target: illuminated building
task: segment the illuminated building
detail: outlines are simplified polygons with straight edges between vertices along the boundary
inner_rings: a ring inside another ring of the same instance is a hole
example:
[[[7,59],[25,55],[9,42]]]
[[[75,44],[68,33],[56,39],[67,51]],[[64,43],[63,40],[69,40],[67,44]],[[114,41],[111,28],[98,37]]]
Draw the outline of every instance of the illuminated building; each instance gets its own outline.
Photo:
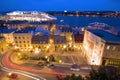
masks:
[[[34,11],[16,11],[8,13],[7,14],[7,15],[3,17],[2,15],[0,18],[0,20],[7,20],[5,21],[10,20],[21,20],[24,21],[22,20],[30,21],[34,21],[32,22],[37,21],[39,22],[44,21],[49,21],[56,20],[56,18],[50,15],[49,15],[46,13]]]
[[[14,39],[15,47],[23,51],[30,51],[36,49],[34,48],[39,48],[38,44],[39,45],[40,45],[40,49],[42,45],[40,44],[45,44],[44,45],[46,44],[45,39],[46,41],[46,36],[50,35],[49,34],[49,30],[44,30],[44,28],[40,27],[27,27],[22,29],[21,29],[14,32],[14,35],[13,33]]]
[[[120,38],[113,34],[102,30],[85,30],[83,45],[85,52],[84,52],[86,56],[88,63],[92,65],[120,65]]]
[[[33,30],[34,32],[36,28],[32,27],[28,27],[21,29],[22,30],[15,31],[13,35],[14,39],[15,47],[21,50],[22,51],[27,51],[31,50],[31,45],[32,47],[31,42],[32,37],[33,33]]]
[[[4,52],[7,48],[7,44],[5,38],[0,36],[0,53]]]
[[[34,35],[32,38],[31,44],[32,44],[34,52],[35,51],[36,53],[36,51],[39,52],[49,52],[49,46],[50,48],[49,41],[49,36],[47,35]]]
[[[66,43],[66,37],[64,36],[54,35],[53,38],[55,47],[55,51],[59,51],[58,52],[60,51],[67,50]]]
[[[61,27],[60,31],[61,29],[61,34],[59,35],[64,36],[66,37],[66,41],[69,42],[71,42],[72,38],[72,34],[73,30],[71,27]]]
[[[14,42],[13,35],[13,33],[17,30],[13,28],[9,29],[5,27],[0,27],[0,36],[4,36],[6,40],[6,41],[8,44],[12,44]]]

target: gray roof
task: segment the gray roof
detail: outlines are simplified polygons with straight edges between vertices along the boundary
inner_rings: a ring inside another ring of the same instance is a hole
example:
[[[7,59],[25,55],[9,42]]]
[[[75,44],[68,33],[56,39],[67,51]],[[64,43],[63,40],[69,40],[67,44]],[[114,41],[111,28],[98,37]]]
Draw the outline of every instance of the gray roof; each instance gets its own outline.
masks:
[[[87,30],[98,36],[104,40],[108,42],[120,42],[120,37],[118,37],[118,36],[113,34],[106,31],[95,29],[97,30]]]
[[[0,36],[0,39],[5,38],[2,36]]]
[[[9,28],[11,29],[4,27],[0,27],[0,33],[10,33],[16,31],[18,29],[13,28]]]
[[[44,34],[44,36],[38,35],[34,35],[32,38],[32,44],[48,44],[49,42],[49,36],[45,36]]]
[[[66,37],[64,36],[54,35],[53,39],[54,37],[54,43],[57,44],[66,43]]]

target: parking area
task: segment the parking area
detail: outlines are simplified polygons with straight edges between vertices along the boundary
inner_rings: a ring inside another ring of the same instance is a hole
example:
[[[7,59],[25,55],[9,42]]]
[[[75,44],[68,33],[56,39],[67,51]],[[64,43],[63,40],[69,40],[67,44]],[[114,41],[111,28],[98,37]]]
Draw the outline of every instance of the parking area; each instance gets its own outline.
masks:
[[[66,53],[64,54],[57,54],[54,56],[59,57],[60,57],[63,63],[74,64],[83,65],[87,65],[87,61],[86,60],[82,55],[81,53]]]

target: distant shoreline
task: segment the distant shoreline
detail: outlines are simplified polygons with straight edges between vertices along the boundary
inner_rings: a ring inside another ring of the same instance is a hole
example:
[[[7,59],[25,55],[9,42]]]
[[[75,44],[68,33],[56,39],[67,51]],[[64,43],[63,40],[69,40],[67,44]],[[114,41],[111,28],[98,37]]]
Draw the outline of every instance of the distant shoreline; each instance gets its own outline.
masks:
[[[45,12],[51,15],[56,16],[92,16],[93,17],[98,16],[111,17],[120,17],[120,11],[68,11],[64,10],[66,11],[43,11],[41,12]],[[5,12],[0,12],[1,15],[4,15],[9,12],[13,12],[11,11],[3,11]],[[39,10],[38,12],[40,12]]]

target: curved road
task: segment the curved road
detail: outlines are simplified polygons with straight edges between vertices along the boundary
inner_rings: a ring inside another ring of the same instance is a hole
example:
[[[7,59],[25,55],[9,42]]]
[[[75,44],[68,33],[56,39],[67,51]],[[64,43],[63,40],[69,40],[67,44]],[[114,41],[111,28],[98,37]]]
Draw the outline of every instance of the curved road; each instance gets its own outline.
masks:
[[[47,80],[46,79],[40,76],[37,75],[35,74],[33,74],[25,71],[22,71],[22,70],[17,70],[16,68],[12,68],[12,67],[10,67],[9,65],[12,65],[12,63],[8,63],[9,57],[8,58],[6,57],[7,54],[3,54],[0,56],[0,66],[1,66],[1,70],[7,72],[17,73],[17,74],[23,75],[23,76],[29,77],[30,79],[32,79],[32,80]],[[8,59],[8,60],[7,59]],[[14,66],[14,65],[13,66]]]
[[[3,56],[2,62],[4,63],[4,65],[10,68],[17,69],[17,70],[21,70],[30,72],[43,73],[51,74],[60,75],[64,75],[64,73],[53,71],[39,70],[32,67],[29,67],[29,68],[25,66],[21,66],[13,63],[9,60],[10,54],[11,56],[12,51],[8,52]]]

